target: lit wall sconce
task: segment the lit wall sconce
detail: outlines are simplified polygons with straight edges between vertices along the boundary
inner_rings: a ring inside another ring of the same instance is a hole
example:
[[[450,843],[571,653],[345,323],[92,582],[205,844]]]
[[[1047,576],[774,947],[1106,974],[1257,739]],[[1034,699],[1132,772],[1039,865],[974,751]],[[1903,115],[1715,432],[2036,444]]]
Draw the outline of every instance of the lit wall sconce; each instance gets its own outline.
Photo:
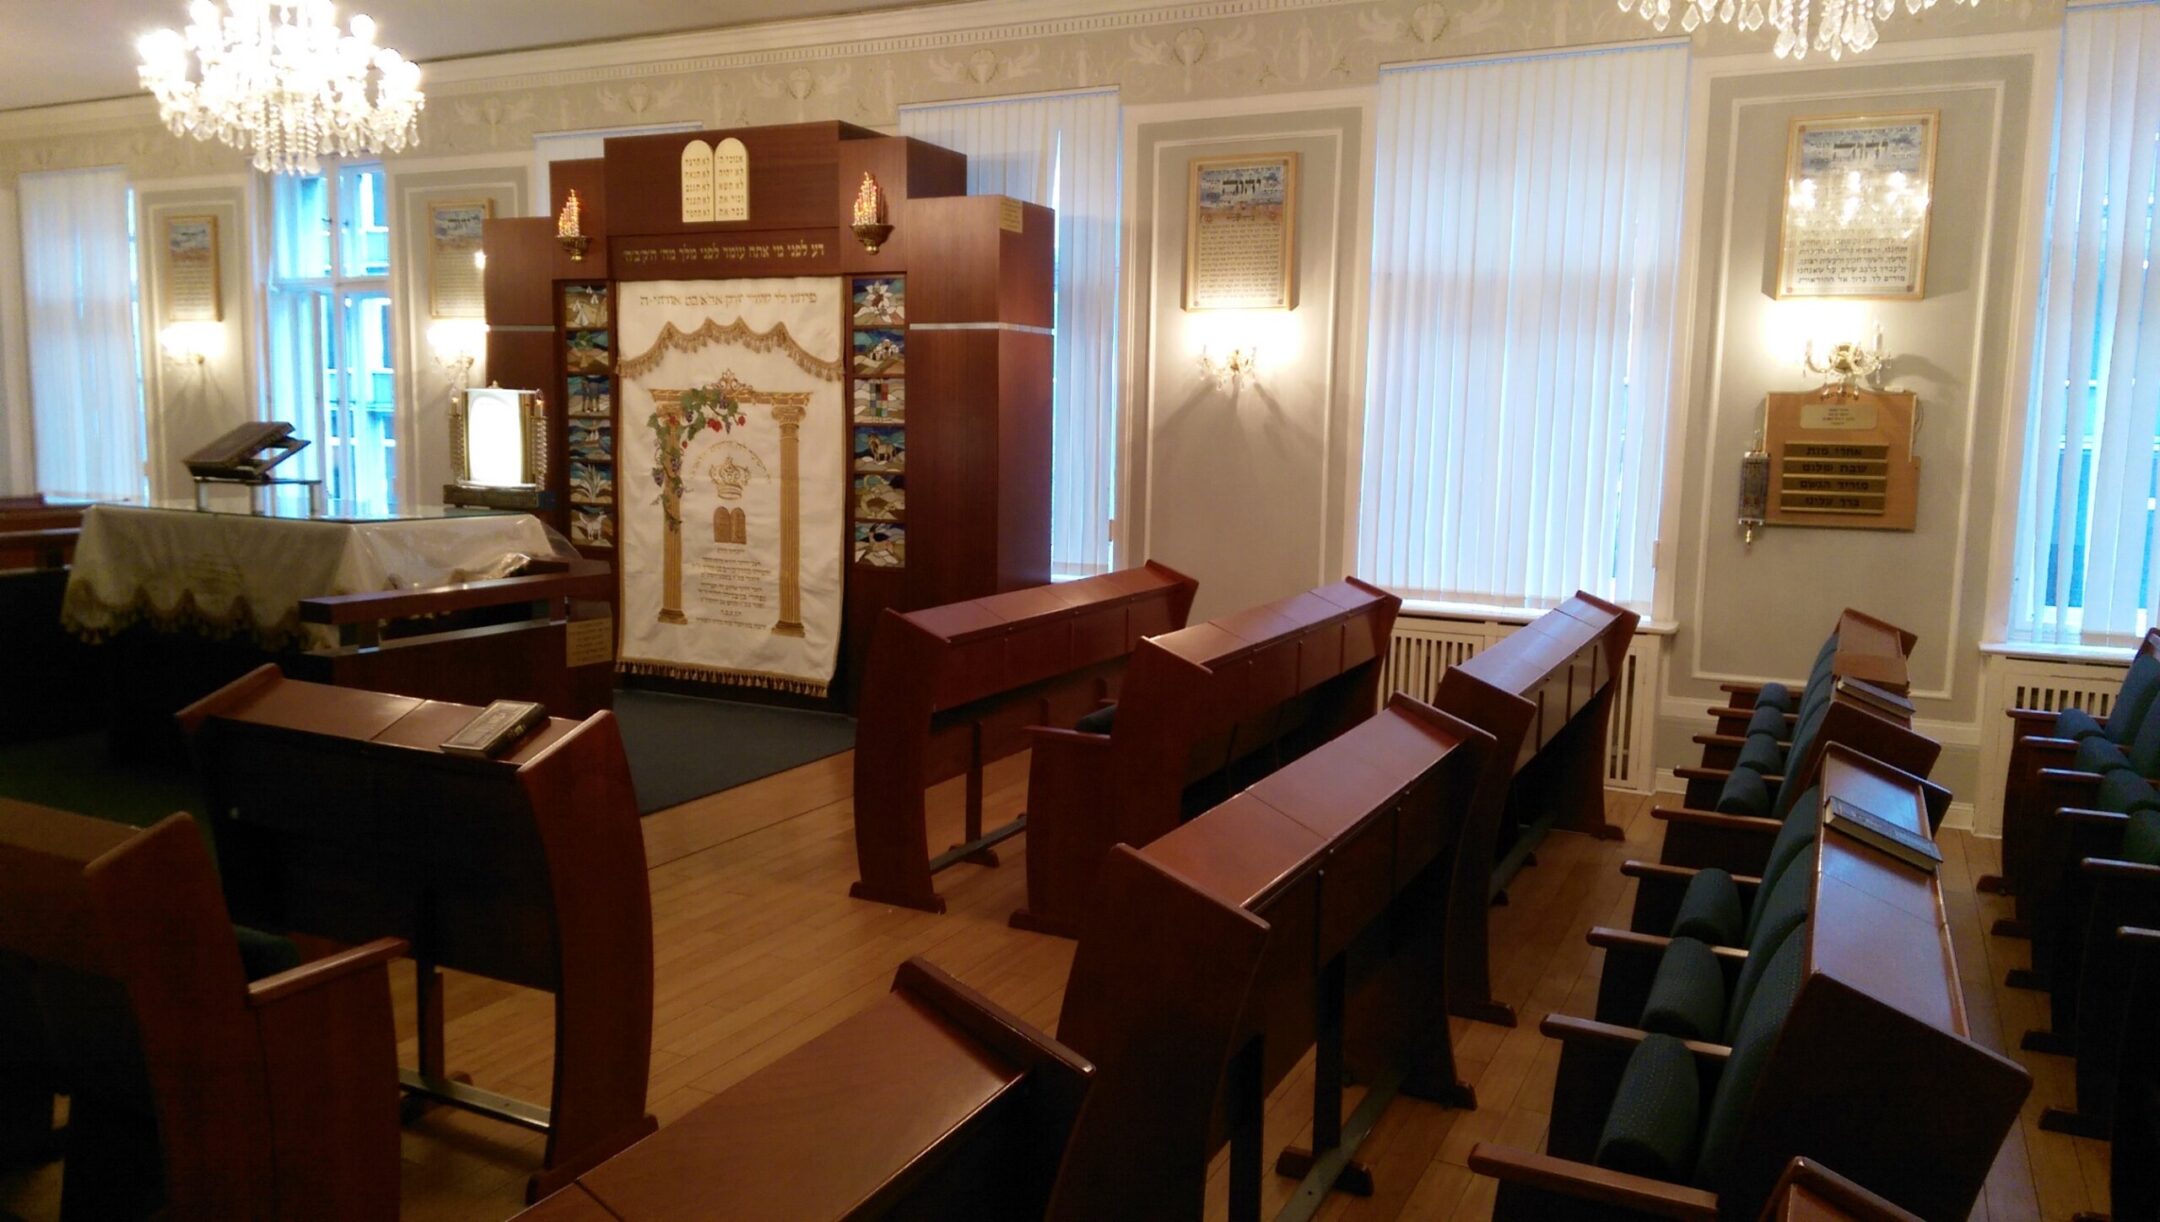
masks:
[[[581,204],[576,191],[572,189],[568,193],[565,204],[558,218],[558,232],[557,239],[572,261],[581,261],[589,245],[589,240],[581,231]]]
[[[486,323],[476,320],[438,321],[429,328],[427,337],[435,362],[449,377],[453,395],[469,387],[472,369],[484,350],[488,328]]]
[[[212,322],[184,322],[169,324],[159,332],[159,347],[166,361],[176,364],[202,367],[211,356],[221,355],[224,349],[224,330],[221,324]]]
[[[1855,398],[1861,381],[1875,379],[1886,359],[1882,326],[1877,322],[1874,327],[1872,348],[1857,340],[1823,341],[1821,361],[1817,359],[1817,341],[1811,338],[1806,343],[1802,363],[1807,372],[1825,377],[1820,391],[1823,397]]]
[[[474,264],[477,270],[484,273],[487,266],[487,255],[485,249],[475,249],[473,256]]]
[[[1258,368],[1258,349],[1254,347],[1232,347],[1219,361],[1212,353],[1209,347],[1203,345],[1198,356],[1198,366],[1202,376],[1208,379],[1219,389],[1228,389],[1238,385],[1247,379],[1257,380]]]

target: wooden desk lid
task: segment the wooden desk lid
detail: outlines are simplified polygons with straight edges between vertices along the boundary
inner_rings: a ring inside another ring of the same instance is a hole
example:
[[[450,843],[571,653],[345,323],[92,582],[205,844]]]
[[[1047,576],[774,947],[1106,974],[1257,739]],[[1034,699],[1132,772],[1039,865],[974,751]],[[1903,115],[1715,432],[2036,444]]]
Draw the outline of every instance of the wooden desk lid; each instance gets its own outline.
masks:
[[[840,1218],[877,1201],[929,1169],[913,1164],[921,1152],[1017,1087],[1026,1077],[1022,1067],[995,1058],[976,1041],[935,1013],[896,991],[581,1177],[579,1182],[614,1215],[651,1222],[781,1214],[802,1219]]]

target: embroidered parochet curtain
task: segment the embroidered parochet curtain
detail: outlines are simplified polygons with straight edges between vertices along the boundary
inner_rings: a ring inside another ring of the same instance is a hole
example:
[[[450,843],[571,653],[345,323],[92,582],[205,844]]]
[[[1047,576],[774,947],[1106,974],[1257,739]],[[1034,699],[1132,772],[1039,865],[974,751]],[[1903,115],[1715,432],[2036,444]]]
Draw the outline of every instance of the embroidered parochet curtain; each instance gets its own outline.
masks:
[[[834,672],[841,614],[846,484],[841,280],[813,278],[624,282],[618,288],[622,436],[619,440],[622,590],[621,668],[627,672],[732,683],[823,696]]]

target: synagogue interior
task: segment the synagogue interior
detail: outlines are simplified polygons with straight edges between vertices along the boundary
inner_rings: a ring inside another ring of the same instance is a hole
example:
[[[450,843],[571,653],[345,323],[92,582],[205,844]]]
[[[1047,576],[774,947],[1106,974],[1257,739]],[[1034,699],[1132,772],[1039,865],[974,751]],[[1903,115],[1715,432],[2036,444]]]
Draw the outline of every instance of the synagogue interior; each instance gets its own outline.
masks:
[[[498,0],[0,0],[0,1220],[693,1220],[2160,1220],[2160,0]]]

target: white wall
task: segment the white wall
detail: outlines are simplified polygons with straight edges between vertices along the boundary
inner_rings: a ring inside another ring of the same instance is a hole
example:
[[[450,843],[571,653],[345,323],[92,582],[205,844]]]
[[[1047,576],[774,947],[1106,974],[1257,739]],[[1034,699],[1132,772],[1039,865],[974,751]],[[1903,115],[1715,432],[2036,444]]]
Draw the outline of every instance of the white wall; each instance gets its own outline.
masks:
[[[1911,682],[1923,729],[1946,744],[1942,778],[1959,791],[1970,789],[1978,742],[1980,665],[1994,518],[2006,508],[1994,478],[2021,394],[2020,326],[2033,259],[2022,238],[2037,224],[2036,176],[2045,170],[2053,94],[2054,36],[2024,35],[1946,46],[1903,46],[1837,67],[1710,61],[1698,66],[1692,132],[1701,208],[1692,243],[1694,312],[1681,445],[1667,471],[1670,533],[1678,563],[1664,581],[1679,628],[1670,646],[1659,762],[1669,767],[1697,752],[1690,738],[1722,682],[1798,677],[1844,605],[1856,605],[1919,634]],[[1738,457],[1757,433],[1765,391],[1807,390],[1821,381],[1798,365],[1803,341],[1848,338],[1864,316],[1881,321],[1890,354],[1886,381],[1918,394],[1919,513],[1914,532],[1766,528],[1747,546],[1736,524]],[[1787,130],[1797,116],[1936,109],[1941,115],[1925,298],[1909,302],[1820,303],[1773,300]]]
[[[258,220],[252,202],[260,196],[245,176],[224,176],[196,182],[158,182],[137,190],[141,296],[145,313],[142,331],[150,494],[153,500],[186,499],[193,493],[182,459],[236,426],[259,416],[254,382],[260,301],[253,238]],[[159,306],[166,267],[162,252],[165,222],[173,216],[202,214],[217,218],[220,265],[221,321],[183,324],[189,342],[203,353],[200,363],[165,348]]]
[[[1156,559],[1199,579],[1194,615],[1210,616],[1296,593],[1342,575],[1348,435],[1354,424],[1347,372],[1353,364],[1348,323],[1361,307],[1368,237],[1363,224],[1369,98],[1313,98],[1311,108],[1191,116],[1149,107],[1128,114],[1129,260],[1125,279],[1138,287],[1128,331],[1132,357],[1124,487],[1119,537],[1121,564]],[[1293,310],[1189,312],[1182,309],[1189,167],[1196,158],[1286,152],[1300,155],[1295,221],[1298,292]],[[1203,346],[1218,361],[1234,348],[1255,349],[1261,362],[1255,376],[1225,388],[1214,384],[1199,367]]]

